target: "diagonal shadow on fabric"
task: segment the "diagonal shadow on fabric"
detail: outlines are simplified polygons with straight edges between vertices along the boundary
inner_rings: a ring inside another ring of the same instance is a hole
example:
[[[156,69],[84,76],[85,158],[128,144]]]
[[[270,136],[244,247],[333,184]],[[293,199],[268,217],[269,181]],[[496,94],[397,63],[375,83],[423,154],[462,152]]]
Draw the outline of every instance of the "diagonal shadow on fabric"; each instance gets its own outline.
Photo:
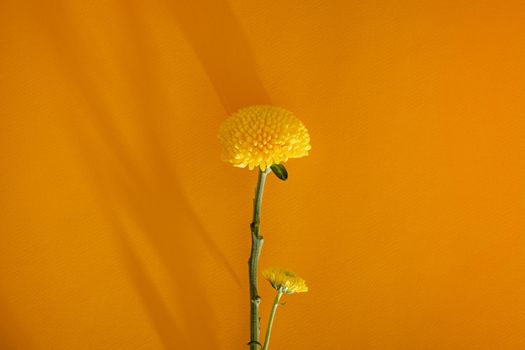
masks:
[[[72,120],[73,141],[86,159],[86,164],[100,192],[110,192],[111,201],[104,210],[111,212],[111,208],[117,208],[136,220],[136,224],[157,251],[160,258],[172,274],[174,285],[183,283],[174,276],[185,276],[185,282],[193,286],[192,290],[182,289],[178,296],[184,309],[182,317],[188,321],[193,334],[208,334],[196,339],[199,344],[206,347],[214,346],[213,332],[204,311],[196,311],[187,300],[196,299],[201,300],[200,310],[208,309],[204,295],[198,296],[203,284],[189,266],[180,266],[176,261],[191,261],[191,253],[185,249],[178,249],[179,259],[173,260],[173,247],[198,246],[198,241],[188,240],[179,228],[182,221],[185,227],[193,227],[209,250],[225,267],[239,286],[240,282],[234,270],[204,229],[184,194],[173,165],[162,144],[157,141],[157,133],[162,127],[162,120],[154,117],[162,114],[168,94],[157,85],[150,70],[155,64],[140,54],[149,50],[147,37],[140,28],[140,16],[134,3],[122,1],[123,19],[136,47],[133,53],[137,55],[138,69],[127,72],[138,109],[134,122],[141,125],[149,157],[152,161],[152,170],[137,166],[133,155],[123,140],[123,136],[112,116],[110,107],[86,64],[89,60],[79,58],[90,54],[79,41],[80,36],[68,22],[69,14],[65,5],[56,5],[53,17],[39,23],[56,43],[55,52],[60,67],[76,86],[92,112],[90,120]],[[232,11],[226,3],[209,4],[215,8],[203,13],[189,3],[183,4],[177,2],[168,4],[181,28],[198,57],[226,110],[231,111],[248,104],[269,103],[269,98],[258,76],[253,54]],[[146,274],[138,255],[130,249],[131,245],[124,229],[115,222],[113,228],[122,247],[132,279],[144,304],[153,320],[160,337],[168,349],[177,343],[178,333],[162,325],[171,319],[153,282]],[[89,135],[83,133],[82,126],[85,122],[92,124],[111,153],[112,162],[101,165]],[[39,9],[34,9],[37,18]]]
[[[177,24],[195,53],[222,103],[227,113],[231,113],[244,106],[256,104],[271,104],[271,100],[259,76],[258,69],[254,53],[234,12],[226,1],[208,1],[204,10],[201,3],[194,1],[164,0]]]
[[[172,270],[173,283],[180,286],[186,283],[196,287],[191,290],[180,288],[181,294],[176,296],[184,307],[183,319],[187,319],[194,329],[198,328],[206,337],[195,338],[195,344],[205,347],[217,347],[209,321],[203,314],[208,308],[204,296],[199,296],[200,282],[197,273],[191,273],[191,265],[182,266],[168,257],[173,256],[172,247],[180,247],[189,242],[178,241],[183,235],[177,231],[178,219],[184,220],[189,214],[180,208],[185,208],[184,197],[171,185],[168,191],[157,192],[151,184],[155,181],[147,175],[148,171],[135,166],[131,152],[125,145],[117,127],[113,122],[109,107],[97,88],[96,84],[88,73],[88,68],[78,57],[89,54],[81,49],[78,40],[78,34],[68,22],[69,14],[67,9],[57,5],[52,12],[56,18],[48,18],[44,22],[38,14],[38,8],[32,8],[35,20],[53,40],[57,44],[54,48],[57,61],[65,76],[72,80],[91,110],[93,118],[89,120],[71,120],[71,125],[66,125],[72,136],[72,142],[85,157],[86,171],[92,175],[95,187],[108,198],[112,199],[107,203],[100,203],[104,212],[110,213],[114,210],[119,210],[136,219],[141,230],[159,251],[160,258],[164,260],[168,269]],[[130,248],[127,243],[126,231],[113,222],[113,230],[125,251],[125,259],[139,296],[152,319],[161,340],[166,348],[173,349],[188,338],[178,331],[152,280],[146,275],[139,258]],[[92,138],[82,131],[84,123],[93,124],[111,154],[101,158],[99,152],[94,148]],[[191,298],[201,299],[201,311],[197,311],[187,301]],[[179,249],[180,255],[189,254],[185,249]],[[189,256],[178,259],[190,262]],[[104,158],[113,159],[109,163]],[[183,276],[182,280],[173,276]],[[198,244],[194,240],[190,244]]]

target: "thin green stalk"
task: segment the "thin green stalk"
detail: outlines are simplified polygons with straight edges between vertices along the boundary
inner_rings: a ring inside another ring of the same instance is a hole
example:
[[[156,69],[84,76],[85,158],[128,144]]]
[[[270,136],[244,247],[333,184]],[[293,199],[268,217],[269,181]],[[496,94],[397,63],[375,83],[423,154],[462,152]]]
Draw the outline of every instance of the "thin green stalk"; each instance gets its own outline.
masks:
[[[280,300],[283,294],[280,290],[279,290],[274,301],[270,315],[267,329],[265,339],[264,345],[262,349],[263,350],[267,350],[269,345],[270,337],[273,324],[273,323],[278,305],[279,307]]]
[[[258,294],[258,263],[263,243],[263,238],[260,232],[260,216],[263,194],[267,174],[272,170],[261,171],[260,168],[258,178],[253,205],[253,219],[251,225],[251,232],[252,244],[250,257],[248,262],[249,266],[250,298],[250,350],[257,350],[261,345],[259,341],[260,335],[260,323],[259,310],[260,298]]]

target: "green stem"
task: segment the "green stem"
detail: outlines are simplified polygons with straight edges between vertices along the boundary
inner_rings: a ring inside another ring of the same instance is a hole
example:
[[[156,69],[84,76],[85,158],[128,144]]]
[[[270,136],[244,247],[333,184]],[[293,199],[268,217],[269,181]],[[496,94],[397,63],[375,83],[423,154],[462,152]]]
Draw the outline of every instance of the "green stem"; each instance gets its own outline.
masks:
[[[280,290],[279,290],[274,301],[274,302],[270,315],[266,334],[265,339],[264,345],[262,349],[263,350],[267,350],[269,345],[270,337],[271,332],[277,308],[279,306],[280,300],[283,294]]]
[[[260,233],[260,214],[266,177],[270,170],[269,168],[265,171],[259,170],[258,180],[255,192],[255,197],[253,203],[253,219],[250,226],[251,230],[252,245],[250,257],[248,262],[249,266],[250,300],[250,350],[257,350],[261,345],[259,341],[260,335],[260,323],[259,310],[260,298],[258,294],[258,263],[263,243],[263,238]]]

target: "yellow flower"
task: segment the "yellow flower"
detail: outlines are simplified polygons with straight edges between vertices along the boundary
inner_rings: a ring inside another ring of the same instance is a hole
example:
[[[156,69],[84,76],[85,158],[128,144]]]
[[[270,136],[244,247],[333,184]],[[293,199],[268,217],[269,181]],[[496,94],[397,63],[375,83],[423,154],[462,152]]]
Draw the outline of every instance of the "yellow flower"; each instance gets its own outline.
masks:
[[[311,148],[308,131],[301,121],[290,112],[280,107],[261,105],[243,108],[225,120],[219,129],[219,139],[223,147],[223,160],[241,168],[248,166],[250,170],[258,167],[264,171],[273,164],[284,162],[291,158],[297,158],[306,156]]]
[[[273,288],[286,294],[290,294],[303,292],[307,292],[308,288],[305,282],[302,278],[298,276],[294,273],[284,269],[276,268],[270,268],[263,271],[263,275],[271,284]]]

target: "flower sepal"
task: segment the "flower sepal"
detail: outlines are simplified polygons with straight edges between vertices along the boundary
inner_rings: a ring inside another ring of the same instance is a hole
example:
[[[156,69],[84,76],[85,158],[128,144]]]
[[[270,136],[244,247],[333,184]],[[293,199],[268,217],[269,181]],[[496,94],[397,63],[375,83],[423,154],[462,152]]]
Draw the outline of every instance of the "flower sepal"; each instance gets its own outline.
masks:
[[[284,165],[282,164],[272,164],[270,168],[277,178],[283,181],[286,181],[288,178],[288,173]]]

